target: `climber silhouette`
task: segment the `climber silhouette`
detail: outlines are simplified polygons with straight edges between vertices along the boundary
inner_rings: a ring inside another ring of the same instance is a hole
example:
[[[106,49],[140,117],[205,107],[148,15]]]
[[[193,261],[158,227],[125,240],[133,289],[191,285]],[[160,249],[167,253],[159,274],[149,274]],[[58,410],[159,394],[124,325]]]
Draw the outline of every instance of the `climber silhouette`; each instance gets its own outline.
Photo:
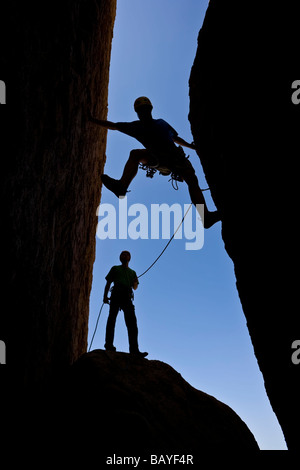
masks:
[[[122,264],[117,266],[113,266],[105,278],[107,282],[104,291],[103,303],[110,303],[109,315],[107,320],[105,344],[105,349],[109,351],[117,351],[113,344],[114,338],[115,324],[119,310],[123,310],[125,322],[128,330],[129,348],[130,353],[142,357],[146,357],[148,353],[139,351],[138,342],[138,333],[137,322],[135,312],[135,308],[132,301],[133,295],[132,289],[136,290],[139,283],[135,271],[128,267],[131,256],[128,251],[122,251],[120,255],[120,260]],[[109,302],[108,295],[109,290],[112,282],[114,283],[111,295]]]
[[[199,204],[203,205],[204,211],[204,219],[203,223],[205,228],[208,228],[221,219],[218,211],[210,212],[207,207],[204,197],[198,183],[198,180],[192,165],[185,155],[181,145],[195,150],[194,144],[190,144],[180,137],[176,131],[163,119],[153,119],[152,114],[153,107],[151,101],[146,97],[138,97],[134,103],[134,108],[139,118],[139,121],[127,122],[119,122],[115,123],[108,121],[96,119],[89,114],[90,121],[111,130],[117,130],[135,138],[144,145],[145,149],[136,149],[131,151],[129,158],[126,163],[120,180],[113,179],[104,173],[101,177],[103,184],[118,197],[124,196],[131,182],[136,175],[140,163],[149,167],[159,169],[162,174],[168,170],[176,174],[187,183],[192,203],[195,205]],[[179,144],[179,147],[174,144]]]

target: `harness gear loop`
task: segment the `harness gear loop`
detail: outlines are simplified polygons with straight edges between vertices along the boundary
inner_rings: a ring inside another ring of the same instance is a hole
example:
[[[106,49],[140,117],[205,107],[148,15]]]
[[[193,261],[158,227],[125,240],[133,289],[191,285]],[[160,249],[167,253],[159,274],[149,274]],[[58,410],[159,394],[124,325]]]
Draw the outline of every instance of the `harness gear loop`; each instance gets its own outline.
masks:
[[[172,186],[175,190],[178,190],[178,186],[177,182],[184,182],[183,178],[176,171],[173,171],[159,162],[159,158],[155,163],[151,164],[146,164],[140,163],[139,168],[146,171],[146,177],[154,178],[153,177],[158,170],[162,176],[167,176],[171,175],[170,179]],[[184,161],[184,160],[189,158],[189,156],[186,156],[184,151],[182,147],[178,146],[174,155],[174,164],[180,166],[180,160]]]

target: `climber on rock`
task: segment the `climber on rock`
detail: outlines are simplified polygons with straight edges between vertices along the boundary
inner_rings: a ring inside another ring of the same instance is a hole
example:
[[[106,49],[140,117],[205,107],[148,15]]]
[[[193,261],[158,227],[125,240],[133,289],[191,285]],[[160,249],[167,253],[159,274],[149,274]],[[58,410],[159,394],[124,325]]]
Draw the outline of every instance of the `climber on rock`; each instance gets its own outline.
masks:
[[[148,353],[139,351],[138,342],[138,333],[137,322],[135,312],[135,308],[132,301],[133,297],[133,293],[132,289],[136,290],[139,284],[136,272],[128,267],[131,256],[128,251],[123,251],[120,255],[120,260],[122,264],[117,266],[113,266],[105,278],[107,282],[104,291],[103,303],[110,303],[109,315],[107,320],[105,344],[105,349],[109,351],[117,351],[113,344],[116,320],[119,310],[123,310],[125,322],[128,330],[129,350],[131,354],[141,357],[146,357]],[[109,301],[108,295],[111,283],[114,283],[112,290],[111,296]]]
[[[185,155],[181,145],[195,150],[194,144],[190,144],[180,137],[177,133],[167,122],[162,119],[153,119],[152,114],[153,107],[151,101],[146,97],[138,97],[134,103],[134,109],[138,116],[139,120],[131,122],[119,122],[115,123],[108,121],[96,119],[89,114],[90,121],[111,130],[117,130],[135,138],[144,145],[145,149],[138,149],[132,150],[124,168],[122,176],[119,180],[114,179],[105,174],[101,175],[102,183],[118,197],[124,197],[131,182],[137,173],[140,163],[151,168],[157,168],[163,175],[163,170],[168,170],[176,174],[187,183],[192,203],[197,207],[197,205],[203,205],[204,209],[204,227],[208,228],[221,219],[218,211],[212,212],[208,210],[204,197],[198,183],[198,180],[192,165]]]

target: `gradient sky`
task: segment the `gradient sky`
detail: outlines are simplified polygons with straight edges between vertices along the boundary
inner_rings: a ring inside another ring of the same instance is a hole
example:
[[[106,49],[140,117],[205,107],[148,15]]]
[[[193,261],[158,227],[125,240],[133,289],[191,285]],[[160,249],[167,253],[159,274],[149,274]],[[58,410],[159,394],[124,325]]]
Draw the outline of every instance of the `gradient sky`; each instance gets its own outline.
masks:
[[[140,351],[149,351],[149,358],[166,362],[179,372],[191,385],[229,405],[245,422],[254,435],[261,449],[274,450],[286,449],[283,435],[267,398],[236,289],[233,263],[225,251],[219,222],[205,233],[203,249],[189,252],[185,248],[186,239],[173,240],[155,266],[140,279],[140,285],[135,294],[135,303],[138,322]],[[197,46],[197,38],[208,4],[208,0],[118,0],[117,14],[114,33],[110,74],[108,119],[112,121],[132,121],[138,119],[132,107],[134,100],[141,95],[149,96],[153,104],[153,118],[164,118],[176,129],[180,136],[189,142],[193,141],[188,119],[189,103],[188,81]],[[154,261],[166,244],[168,240],[130,240],[101,240],[97,238],[93,282],[90,302],[89,345],[102,301],[106,275],[113,265],[119,264],[119,255],[122,250],[129,250],[132,256],[130,267],[140,274]],[[151,181],[141,169],[132,184],[127,198],[128,206],[137,203],[146,205],[150,212],[150,203],[190,204],[186,183],[179,183],[179,190],[175,191],[166,177],[156,174]],[[108,131],[106,173],[115,178],[120,177],[131,149],[143,147],[134,139],[116,131]],[[128,338],[123,316],[121,311],[116,325],[115,345],[118,350],[128,352]],[[91,349],[103,348],[108,308],[105,304]],[[186,148],[202,188],[208,187],[196,152]],[[103,186],[101,203],[113,204],[118,212],[118,199]],[[208,190],[204,194],[210,211],[215,208]]]

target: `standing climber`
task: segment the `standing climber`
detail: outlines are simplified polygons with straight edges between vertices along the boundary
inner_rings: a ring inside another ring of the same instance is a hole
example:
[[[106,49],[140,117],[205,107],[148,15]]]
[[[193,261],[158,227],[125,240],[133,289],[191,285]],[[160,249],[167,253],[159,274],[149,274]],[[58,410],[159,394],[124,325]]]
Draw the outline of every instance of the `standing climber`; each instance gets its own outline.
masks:
[[[136,149],[131,151],[129,158],[126,163],[120,180],[116,180],[103,173],[101,177],[103,184],[118,197],[124,196],[131,182],[136,175],[140,163],[149,167],[167,170],[176,174],[187,183],[192,203],[195,205],[200,204],[204,206],[204,227],[208,228],[221,219],[218,211],[210,212],[207,207],[204,197],[198,183],[194,168],[184,153],[181,145],[195,150],[194,144],[190,144],[180,137],[176,131],[163,119],[153,119],[152,114],[153,107],[151,101],[146,97],[138,97],[134,103],[134,109],[138,116],[139,120],[131,122],[119,122],[115,123],[108,121],[95,119],[90,114],[89,118],[92,122],[112,130],[117,130],[135,138],[144,145],[145,149]],[[174,144],[179,144],[179,147]]]
[[[108,294],[111,283],[114,283],[112,290],[110,301],[110,306],[106,329],[105,349],[109,351],[117,351],[113,344],[114,338],[115,324],[119,310],[123,310],[125,322],[128,330],[129,348],[130,353],[142,357],[146,357],[148,353],[139,351],[138,342],[138,331],[134,305],[132,301],[133,295],[132,289],[136,290],[139,283],[137,277],[136,272],[128,266],[131,256],[128,251],[122,251],[120,255],[120,260],[122,264],[117,266],[113,266],[105,278],[107,282],[104,291],[103,303],[109,303]]]

